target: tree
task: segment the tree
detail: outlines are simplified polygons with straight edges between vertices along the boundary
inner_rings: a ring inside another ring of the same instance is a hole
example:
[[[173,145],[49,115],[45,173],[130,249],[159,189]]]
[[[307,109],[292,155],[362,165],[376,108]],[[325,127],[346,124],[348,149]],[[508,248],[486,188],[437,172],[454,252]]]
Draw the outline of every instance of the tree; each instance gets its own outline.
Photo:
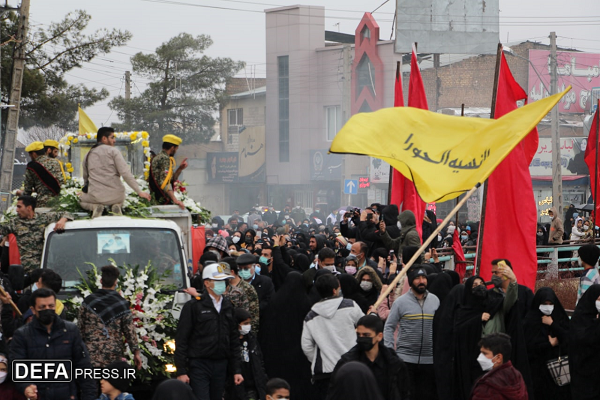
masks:
[[[54,140],[58,141],[67,134],[67,130],[54,125],[48,127],[34,126],[26,130],[19,134],[19,140],[22,144],[27,145],[35,141],[39,141],[43,142],[46,140]]]
[[[124,45],[131,37],[131,33],[127,31],[101,29],[87,35],[84,32],[92,16],[81,10],[76,10],[66,15],[62,21],[50,24],[46,29],[40,28],[30,33],[26,49],[27,60],[22,89],[22,98],[19,125],[24,128],[56,125],[62,129],[77,130],[77,106],[87,107],[108,97],[109,93],[106,89],[90,89],[81,84],[75,85],[68,84],[63,77],[65,73],[94,59],[97,55],[109,53],[113,47]],[[7,13],[0,25],[0,38],[3,44],[1,61],[2,71],[11,71],[14,47],[21,44],[14,41],[18,19],[16,13]],[[2,101],[7,104],[11,78],[10,73],[4,72],[1,77]],[[3,122],[7,112],[3,111]]]
[[[152,144],[158,144],[162,136],[169,133],[181,136],[187,143],[207,142],[214,133],[215,117],[219,110],[219,105],[225,98],[224,84],[244,66],[244,62],[236,62],[229,58],[211,58],[203,54],[214,42],[206,35],[193,36],[186,33],[182,33],[157,47],[155,54],[138,53],[131,58],[133,72],[152,81],[141,95],[127,100],[120,96],[110,102],[109,107],[116,111],[123,123],[116,127],[121,130],[144,130],[150,132]]]

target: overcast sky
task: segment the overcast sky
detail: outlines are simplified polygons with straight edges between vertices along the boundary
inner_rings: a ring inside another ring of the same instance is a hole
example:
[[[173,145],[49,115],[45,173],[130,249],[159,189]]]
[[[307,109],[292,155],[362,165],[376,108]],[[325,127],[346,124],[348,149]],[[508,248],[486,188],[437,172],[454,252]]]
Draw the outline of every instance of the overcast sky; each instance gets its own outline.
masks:
[[[207,54],[211,56],[228,57],[246,62],[247,66],[238,76],[265,77],[265,9],[299,3],[279,0],[53,0],[32,0],[30,17],[33,28],[46,27],[52,22],[61,20],[69,11],[82,8],[92,15],[89,31],[104,27],[130,30],[134,36],[128,45],[116,49],[109,54],[100,56],[82,69],[74,70],[67,74],[67,80],[72,83],[83,83],[87,86],[107,89],[112,97],[124,93],[124,72],[131,69],[129,62],[130,57],[140,51],[147,53],[179,33],[186,32],[194,35],[209,34],[215,42]],[[560,1],[556,0],[500,0],[500,39],[503,43],[530,40],[548,43],[549,31],[557,31],[559,46],[572,47],[589,52],[600,53],[600,7],[597,0]],[[314,0],[301,3],[326,7],[326,29],[348,33],[353,33],[364,12],[371,12],[382,4],[384,0]],[[382,39],[389,39],[392,32],[392,22],[396,2],[391,0],[373,14],[380,26]],[[86,110],[97,126],[107,125],[118,120],[107,106],[108,100]],[[132,96],[139,95],[138,90],[143,91],[146,81],[142,77],[133,75]],[[18,1],[10,0],[9,4],[15,5]]]

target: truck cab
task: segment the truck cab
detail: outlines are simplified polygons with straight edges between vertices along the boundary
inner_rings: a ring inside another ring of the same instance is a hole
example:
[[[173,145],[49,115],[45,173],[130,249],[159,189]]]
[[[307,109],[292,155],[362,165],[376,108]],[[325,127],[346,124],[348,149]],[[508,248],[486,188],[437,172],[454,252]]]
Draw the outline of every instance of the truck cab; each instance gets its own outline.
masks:
[[[75,287],[91,268],[93,263],[97,268],[110,264],[112,259],[119,266],[127,265],[145,267],[150,261],[159,274],[168,273],[163,283],[174,286],[175,292],[174,305],[182,305],[191,298],[180,290],[189,287],[188,270],[191,260],[186,255],[191,255],[191,240],[190,236],[191,218],[187,210],[181,210],[176,206],[158,206],[150,208],[151,218],[133,218],[125,216],[106,216],[93,219],[83,219],[67,222],[65,231],[61,233],[54,232],[54,224],[50,224],[45,230],[45,243],[42,258],[42,268],[49,268],[57,272],[63,278],[64,294],[68,296],[74,295],[78,291]]]

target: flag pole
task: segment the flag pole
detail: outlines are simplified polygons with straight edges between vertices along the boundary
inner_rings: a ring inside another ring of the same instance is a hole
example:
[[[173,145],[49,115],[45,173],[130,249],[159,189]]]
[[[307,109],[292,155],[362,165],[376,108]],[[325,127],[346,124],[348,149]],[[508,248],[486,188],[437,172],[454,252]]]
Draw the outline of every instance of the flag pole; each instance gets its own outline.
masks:
[[[390,164],[389,174],[388,193],[388,200],[387,205],[391,205],[392,192],[393,182],[393,173],[394,169]],[[400,78],[401,68],[401,62],[399,61],[397,63],[396,76],[396,80],[395,84]],[[398,208],[400,208],[400,205],[398,205]]]
[[[415,262],[419,257],[421,253],[425,251],[431,242],[436,238],[438,233],[445,227],[473,193],[482,185],[478,182],[477,185],[467,192],[464,197],[455,207],[429,237],[424,242],[417,252],[413,256],[403,267],[394,280],[391,282],[386,290],[382,292],[376,303],[372,306],[375,311],[389,294],[395,285],[397,285],[401,278],[406,275],[408,270]]]
[[[478,241],[476,256],[476,264],[475,266],[474,275],[478,275],[480,273],[481,261],[485,223],[485,217],[487,206],[488,179],[484,184],[481,215],[480,219]],[[498,43],[496,64],[495,71],[493,91],[490,115],[490,119],[495,119],[495,110],[500,68],[501,62],[502,50],[503,48],[502,43]]]
[[[456,213],[455,225],[455,229],[457,229],[459,225],[459,212]],[[465,109],[465,105],[466,104],[462,103],[461,108],[461,117],[464,117]],[[457,197],[456,199],[456,203],[458,206],[459,201],[459,197]]]
[[[596,122],[596,144],[595,142],[596,149],[595,162],[594,185],[594,208],[593,212],[594,218],[593,217],[594,227],[594,235],[595,237],[595,226],[597,226],[597,208],[598,199],[597,201],[598,189],[597,181],[598,179],[598,148],[598,144],[600,140],[599,134],[600,130],[600,99],[598,99],[597,104],[597,109],[595,114]],[[596,238],[594,237],[594,243]]]

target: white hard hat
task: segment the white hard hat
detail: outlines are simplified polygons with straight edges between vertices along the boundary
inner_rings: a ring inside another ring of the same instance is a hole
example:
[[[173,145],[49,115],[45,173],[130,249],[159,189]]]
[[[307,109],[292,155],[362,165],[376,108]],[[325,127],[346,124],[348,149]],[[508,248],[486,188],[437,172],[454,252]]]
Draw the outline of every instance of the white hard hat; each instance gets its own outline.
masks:
[[[224,266],[219,263],[214,263],[208,265],[204,267],[202,274],[202,279],[220,280],[224,280],[233,278],[233,276],[225,272]]]

